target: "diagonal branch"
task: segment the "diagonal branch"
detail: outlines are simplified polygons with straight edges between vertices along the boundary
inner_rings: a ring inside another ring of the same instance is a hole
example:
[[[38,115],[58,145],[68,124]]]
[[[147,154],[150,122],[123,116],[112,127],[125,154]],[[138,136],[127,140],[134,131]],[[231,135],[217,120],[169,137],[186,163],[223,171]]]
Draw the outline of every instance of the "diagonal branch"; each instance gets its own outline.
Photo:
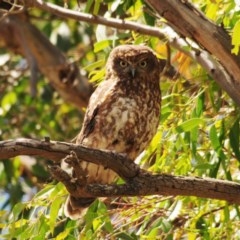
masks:
[[[37,140],[20,138],[15,140],[1,141],[0,144],[0,159],[5,159],[20,155],[30,155],[41,156],[50,159],[56,163],[60,163],[61,159],[67,155],[72,151],[74,151],[80,160],[103,165],[115,171],[126,180],[126,184],[120,185],[108,185],[92,184],[85,186],[80,186],[76,185],[73,189],[70,189],[71,194],[75,196],[101,197],[122,196],[164,195],[168,195],[177,196],[177,195],[192,196],[224,200],[228,201],[230,203],[240,204],[240,184],[233,182],[206,178],[175,176],[160,174],[152,174],[144,170],[140,170],[138,166],[121,154],[114,153],[110,151],[91,149],[79,145],[62,142],[52,141],[46,138],[45,140],[41,141]],[[61,172],[61,169],[56,170]]]

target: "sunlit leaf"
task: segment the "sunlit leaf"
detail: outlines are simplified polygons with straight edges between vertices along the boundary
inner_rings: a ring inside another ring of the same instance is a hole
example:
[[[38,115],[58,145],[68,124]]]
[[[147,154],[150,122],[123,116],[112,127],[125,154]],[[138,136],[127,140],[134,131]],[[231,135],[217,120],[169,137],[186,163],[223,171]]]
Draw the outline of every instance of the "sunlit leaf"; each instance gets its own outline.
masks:
[[[239,123],[239,119],[237,119],[231,128],[229,134],[230,143],[234,153],[239,161],[240,161],[240,142],[239,138],[240,136]]]
[[[93,0],[87,0],[86,3],[85,12],[88,13],[89,13],[92,6],[94,2]]]
[[[124,232],[122,232],[117,235],[117,237],[120,239],[131,240],[135,240],[137,239],[128,234]]]
[[[63,202],[63,199],[61,197],[57,197],[52,203],[50,208],[50,212],[49,214],[50,218],[49,219],[49,223],[51,230],[51,232],[53,232],[56,224],[56,220],[58,216],[58,214],[60,207]]]
[[[90,75],[91,79],[90,81],[93,82],[97,82],[97,83],[103,80],[103,79],[105,75],[105,71],[104,69],[102,70],[96,71],[92,71]]]
[[[18,219],[19,216],[22,212],[27,206],[27,203],[25,203],[19,202],[21,203],[17,203],[14,207],[12,211],[13,220],[14,219]]]
[[[103,66],[105,62],[103,59],[101,60],[100,60],[90,64],[84,68],[85,70],[90,71],[96,70],[98,68],[104,67]]]
[[[17,99],[17,96],[15,92],[10,92],[6,94],[5,94],[3,98],[2,97],[1,106],[5,111],[8,111],[11,107],[12,105],[16,103]]]
[[[232,54],[233,53],[237,55],[239,53],[240,41],[240,20],[238,21],[237,21],[232,31],[233,31],[232,34],[232,45],[234,46],[232,50]]]
[[[96,0],[95,2],[94,0],[94,5],[93,14],[96,15],[98,14],[100,7],[100,3],[101,5],[102,0]]]
[[[54,187],[55,186],[50,184],[48,185],[47,185],[42,189],[35,195],[35,198],[43,197],[47,196],[45,195],[48,194],[53,191]]]
[[[213,125],[210,130],[209,136],[213,147],[215,150],[219,150],[221,147],[221,145],[218,137],[217,132],[215,125]]]
[[[214,20],[215,19],[217,14],[218,6],[216,3],[209,3],[207,6],[206,16],[209,18]]]
[[[204,119],[200,118],[193,118],[191,119],[186,121],[177,126],[176,130],[180,133],[182,132],[186,132],[190,131],[194,128],[204,123],[205,122]]]
[[[108,40],[105,40],[97,42],[94,44],[94,52],[96,53],[100,51],[104,50],[110,46],[110,41]]]

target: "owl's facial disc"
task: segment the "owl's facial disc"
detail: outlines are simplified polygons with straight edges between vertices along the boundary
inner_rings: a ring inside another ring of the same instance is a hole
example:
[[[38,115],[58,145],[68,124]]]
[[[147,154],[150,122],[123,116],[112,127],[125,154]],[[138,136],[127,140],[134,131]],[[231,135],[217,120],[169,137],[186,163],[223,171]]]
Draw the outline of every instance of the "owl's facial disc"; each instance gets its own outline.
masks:
[[[128,74],[133,78],[134,78],[138,75],[142,73],[141,72],[145,70],[148,64],[148,63],[147,59],[143,59],[139,61],[136,62],[135,58],[133,61],[129,60],[130,61],[122,60],[122,59],[118,61],[118,65],[121,67],[122,71],[126,72]]]

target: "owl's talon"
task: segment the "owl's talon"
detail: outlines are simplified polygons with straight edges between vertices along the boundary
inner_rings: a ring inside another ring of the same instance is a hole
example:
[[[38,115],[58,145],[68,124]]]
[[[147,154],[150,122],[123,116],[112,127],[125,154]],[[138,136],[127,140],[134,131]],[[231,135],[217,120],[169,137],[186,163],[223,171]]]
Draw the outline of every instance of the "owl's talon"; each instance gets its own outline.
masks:
[[[54,165],[50,166],[50,164],[48,167],[51,174],[54,178],[54,179],[58,180],[58,181],[63,183],[68,190],[70,192],[74,192],[76,188],[76,184],[72,180],[71,176],[60,167],[58,165]]]
[[[68,165],[74,169],[74,178],[78,180],[76,181],[75,182],[80,186],[85,186],[87,182],[87,178],[86,173],[81,166],[80,162],[81,162],[78,158],[75,152],[73,151],[71,151],[70,154],[65,157],[64,160]]]

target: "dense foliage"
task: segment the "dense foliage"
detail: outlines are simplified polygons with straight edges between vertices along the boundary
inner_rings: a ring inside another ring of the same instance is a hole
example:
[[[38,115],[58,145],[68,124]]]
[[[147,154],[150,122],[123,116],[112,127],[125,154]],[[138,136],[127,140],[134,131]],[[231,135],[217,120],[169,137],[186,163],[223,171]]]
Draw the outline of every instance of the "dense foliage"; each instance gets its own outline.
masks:
[[[238,206],[228,204],[227,202],[193,197],[168,197],[156,196],[110,199],[95,202],[88,210],[84,218],[79,221],[74,221],[64,218],[62,207],[67,193],[63,185],[53,180],[47,171],[48,159],[32,158],[25,156],[21,156],[0,162],[0,219],[1,239],[68,239],[106,239],[239,239],[240,211]],[[181,75],[176,79],[161,78],[162,102],[161,119],[158,131],[151,144],[139,161],[141,166],[153,172],[187,176],[196,176],[238,181],[240,156],[239,145],[239,109],[230,98],[205,71],[201,66],[188,56],[175,49],[171,49],[171,62]],[[33,97],[30,93],[29,71],[25,59],[2,48],[0,54],[0,141],[20,137],[36,138],[40,139],[48,135],[53,140],[70,141],[75,137],[80,129],[84,111],[80,112],[69,103],[64,102],[45,77],[39,74],[37,85],[37,95]],[[59,48],[73,61],[77,62],[84,72],[94,84],[104,79],[104,65],[111,48],[120,44],[147,44],[156,51],[160,58],[167,59],[168,49],[166,40],[133,32],[107,28],[102,25],[92,25],[67,19],[63,20],[34,8],[28,10],[32,22]],[[134,1],[109,0],[101,1],[88,0],[85,4],[81,4],[80,11],[105,16],[112,16],[137,21],[145,25],[156,25],[169,30],[163,19],[157,20],[151,9],[140,0]],[[237,54],[239,46],[239,10],[234,1],[197,1],[190,1],[209,18],[217,24],[221,24],[232,35],[233,53]],[[75,1],[65,1],[70,9],[77,8]],[[55,4],[63,4],[55,0]]]

